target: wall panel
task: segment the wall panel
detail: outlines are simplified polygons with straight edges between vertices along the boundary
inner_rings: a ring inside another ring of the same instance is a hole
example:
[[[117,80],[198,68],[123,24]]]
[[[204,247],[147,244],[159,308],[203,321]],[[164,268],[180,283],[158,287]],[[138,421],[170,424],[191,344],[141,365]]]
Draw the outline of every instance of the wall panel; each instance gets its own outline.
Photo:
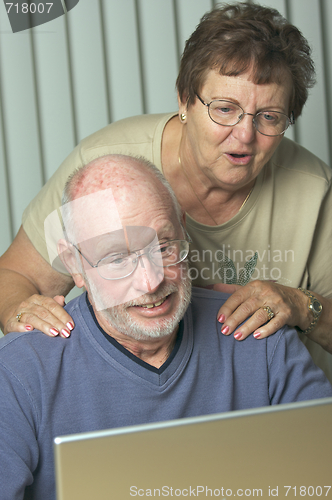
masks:
[[[331,29],[332,21],[332,4],[331,0],[321,0],[320,4],[321,6],[321,29],[323,48],[323,53],[325,76],[325,88],[326,92],[325,99],[323,99],[327,111],[328,123],[328,140],[330,164],[332,167],[332,33]]]
[[[9,187],[6,159],[5,150],[5,142],[3,122],[1,99],[1,93],[0,95],[0,211],[1,215],[0,222],[0,232],[1,236],[0,241],[0,254],[4,253],[10,244],[13,236],[13,231],[11,221],[10,203],[8,186]]]
[[[106,125],[109,121],[109,114],[107,94],[106,73],[104,62],[104,51],[102,35],[100,2],[96,1],[91,2],[86,0],[80,1],[76,7],[68,13],[69,43],[69,48],[71,55],[71,68],[73,81],[75,110],[77,137],[78,141]]]
[[[175,88],[175,82],[177,74],[178,64],[178,59],[176,42],[175,19],[175,14],[172,1],[139,0],[138,5],[139,27],[140,31],[142,67],[143,75],[145,108],[143,112],[150,113],[158,113],[175,110],[177,109],[177,104]]]
[[[11,35],[8,18],[1,13],[0,22],[1,41],[0,48],[2,109],[5,131],[10,198],[12,202],[11,208],[14,230],[17,231],[20,225],[21,215],[28,202],[40,189],[42,185],[42,169],[39,142],[39,133],[36,96],[34,65],[32,53],[31,32],[25,32]],[[5,4],[0,4],[2,10]]]
[[[322,31],[319,0],[293,0],[290,4],[290,19],[302,32],[313,48],[312,56],[315,63],[317,78],[317,82],[314,88],[310,92],[309,98],[304,108],[302,115],[298,120],[297,126],[298,134],[297,138],[299,142],[326,162],[329,163],[329,146],[327,109],[325,104],[326,88],[325,71],[323,65],[323,60]]]
[[[111,121],[116,121],[122,118],[142,114],[143,112],[143,95],[139,48],[139,39],[136,12],[135,0],[127,0],[119,2],[114,2],[107,0],[103,0],[103,28],[105,39],[105,48],[106,68],[108,79],[108,90],[110,98],[110,109]]]
[[[3,1],[0,5],[0,188],[1,233],[0,252],[4,250],[19,226],[23,209],[80,139],[112,121],[144,112],[149,113],[175,110],[177,106],[175,86],[179,60],[185,41],[196,26],[201,16],[217,2],[212,0],[81,0],[77,6],[65,16],[29,31],[12,34]],[[332,37],[330,27],[332,23],[332,2],[328,0],[257,0],[257,2],[276,8],[299,27],[312,44],[317,70],[317,85],[312,91],[303,116],[288,134],[326,161],[331,163],[332,149]]]
[[[64,16],[52,21],[52,30],[48,30],[48,24],[32,29],[33,45],[35,55],[37,96],[41,126],[40,129],[40,140],[45,181],[49,178],[74,147],[76,142],[73,107],[72,107],[68,50],[68,42]]]
[[[212,9],[213,5],[212,0],[176,0],[176,7],[178,18],[179,40],[179,57],[183,50],[186,41],[190,36],[195,29],[204,13]]]

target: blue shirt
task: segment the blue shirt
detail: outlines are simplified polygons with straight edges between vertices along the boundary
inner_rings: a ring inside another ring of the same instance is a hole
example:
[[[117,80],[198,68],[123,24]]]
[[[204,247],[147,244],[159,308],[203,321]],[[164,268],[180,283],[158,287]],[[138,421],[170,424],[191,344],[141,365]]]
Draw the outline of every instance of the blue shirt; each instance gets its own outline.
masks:
[[[56,436],[235,410],[332,396],[332,388],[321,370],[314,365],[308,352],[298,338],[296,331],[287,327],[266,339],[255,340],[252,335],[241,342],[220,333],[220,326],[216,319],[218,309],[228,296],[210,290],[194,289],[191,303],[184,317],[182,335],[170,360],[157,371],[107,339],[96,323],[87,303],[85,294],[69,303],[66,308],[76,325],[70,339],[51,338],[37,331],[21,334],[13,333],[0,340],[0,472],[1,500],[28,498],[51,500],[55,498],[53,440]]]

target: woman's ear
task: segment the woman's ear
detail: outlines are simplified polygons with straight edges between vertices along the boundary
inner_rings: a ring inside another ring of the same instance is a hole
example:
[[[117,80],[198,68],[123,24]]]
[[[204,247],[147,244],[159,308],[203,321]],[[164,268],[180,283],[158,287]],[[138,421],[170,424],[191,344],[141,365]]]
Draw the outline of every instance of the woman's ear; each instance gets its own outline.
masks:
[[[182,211],[182,222],[185,229],[186,227],[186,213],[183,209]]]
[[[183,103],[181,100],[179,93],[177,95],[178,100],[179,114],[179,118],[181,123],[186,123],[187,117],[187,101],[186,99]]]
[[[67,242],[65,239],[59,239],[57,247],[58,254],[61,260],[68,271],[71,275],[77,287],[81,288],[86,285],[80,269],[78,268],[76,256],[76,251],[72,244]]]

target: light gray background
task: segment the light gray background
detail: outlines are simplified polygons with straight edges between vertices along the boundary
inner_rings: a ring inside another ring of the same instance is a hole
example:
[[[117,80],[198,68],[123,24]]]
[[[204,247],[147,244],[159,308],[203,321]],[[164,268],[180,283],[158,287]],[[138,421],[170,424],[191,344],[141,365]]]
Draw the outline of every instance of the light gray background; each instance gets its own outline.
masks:
[[[185,42],[203,14],[217,3],[212,0],[80,0],[79,4],[66,15],[34,29],[19,33],[12,33],[3,2],[0,2],[0,252],[4,252],[19,228],[23,210],[78,142],[82,138],[111,122],[134,114],[166,112],[177,109],[175,82],[180,56]],[[301,118],[288,134],[331,165],[332,151],[332,32],[329,28],[332,24],[332,0],[266,0],[259,3],[275,7],[301,29],[312,45],[318,80]]]

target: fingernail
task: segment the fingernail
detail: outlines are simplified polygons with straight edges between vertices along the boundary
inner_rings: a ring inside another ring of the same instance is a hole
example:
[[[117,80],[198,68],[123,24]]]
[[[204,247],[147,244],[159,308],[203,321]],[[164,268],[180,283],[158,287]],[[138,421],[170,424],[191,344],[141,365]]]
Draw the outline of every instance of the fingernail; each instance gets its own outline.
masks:
[[[261,335],[261,333],[259,332],[255,332],[253,335],[256,339],[260,337]]]
[[[69,321],[66,325],[71,332],[74,328],[74,325],[70,322]]]
[[[30,325],[25,325],[25,329],[29,331],[33,330],[33,327]]]
[[[225,318],[224,314],[222,314],[217,318],[218,322],[223,323],[224,323],[225,319]]]
[[[222,334],[226,335],[229,331],[229,327],[226,325],[221,331]]]
[[[68,330],[64,329],[63,328],[61,332],[67,339],[70,335],[70,332]]]
[[[235,339],[239,340],[240,339],[242,338],[242,333],[240,332],[236,332],[238,333],[234,334]]]
[[[55,336],[59,335],[59,331],[57,329],[53,328],[52,329],[51,327],[50,332],[53,336]]]

